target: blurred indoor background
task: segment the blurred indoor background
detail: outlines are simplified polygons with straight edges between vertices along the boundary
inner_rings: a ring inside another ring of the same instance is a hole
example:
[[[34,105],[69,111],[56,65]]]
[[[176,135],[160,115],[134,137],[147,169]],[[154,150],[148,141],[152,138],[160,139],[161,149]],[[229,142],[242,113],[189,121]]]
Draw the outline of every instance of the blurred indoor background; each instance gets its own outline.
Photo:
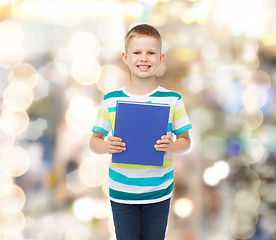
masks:
[[[163,48],[165,59],[158,72],[158,80],[162,86],[182,94],[193,127],[191,131],[192,145],[190,151],[175,158],[175,184],[167,232],[167,240],[276,240],[276,109],[275,105],[276,83],[276,1],[269,0],[102,0],[0,0],[0,7],[0,240],[115,240],[114,230],[108,198],[107,173],[110,155],[94,155],[87,147],[92,128],[103,95],[124,85],[128,80],[129,74],[121,59],[125,34],[134,24],[147,22],[157,27],[163,37]]]

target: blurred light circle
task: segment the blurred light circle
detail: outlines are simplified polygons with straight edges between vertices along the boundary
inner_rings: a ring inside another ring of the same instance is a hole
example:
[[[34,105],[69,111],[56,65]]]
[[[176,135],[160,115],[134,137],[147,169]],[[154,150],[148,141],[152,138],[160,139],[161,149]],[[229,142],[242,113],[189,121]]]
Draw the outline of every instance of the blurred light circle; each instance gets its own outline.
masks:
[[[265,33],[262,39],[263,44],[267,46],[272,46],[276,45],[276,32],[269,32]]]
[[[253,111],[249,111],[246,107],[240,111],[239,116],[242,120],[243,119],[250,124],[251,128],[255,129],[259,127],[263,122],[264,118],[263,113],[260,109],[257,109]]]
[[[198,58],[198,51],[194,48],[190,48],[186,47],[188,48],[180,48],[176,50],[174,54],[177,60],[179,60],[185,63],[193,62],[197,60]]]
[[[176,199],[173,208],[175,213],[178,217],[182,218],[186,218],[190,216],[192,212],[194,207],[193,203],[190,199],[186,198],[178,198],[180,199]]]
[[[90,110],[93,109],[95,107],[91,99],[87,97],[83,96],[75,96],[70,102],[70,104],[69,109],[72,114],[73,115],[77,118],[82,119],[86,119],[90,117],[92,112],[94,112]]]
[[[95,122],[97,114],[97,110],[93,102],[90,98],[83,96],[75,96],[70,102],[69,109],[67,110],[65,118],[66,118],[66,122],[69,128],[70,128],[74,131],[80,133],[88,132],[90,130],[91,126],[91,122]]]
[[[224,179],[228,176],[230,171],[229,164],[227,162],[220,160],[222,161],[218,161],[214,164],[214,168],[216,172],[220,179]]]
[[[36,85],[38,81],[39,76],[35,68],[31,65],[27,63],[21,63],[14,66],[13,67],[10,71],[9,73],[8,80],[10,82],[17,81],[21,81],[27,84],[30,88],[34,88]]]
[[[205,183],[206,184],[210,186],[215,186],[219,183],[220,179],[220,178],[217,174],[214,168],[212,167],[208,167],[210,168],[206,168],[203,174],[203,179]]]
[[[0,231],[1,235],[6,235],[10,236],[17,235],[21,233],[25,226],[25,217],[23,213],[22,212],[15,209],[13,210],[6,208],[1,208],[0,211],[0,224],[1,226]]]
[[[14,111],[23,111],[27,109],[32,103],[33,99],[33,93],[31,89],[26,83],[22,82],[11,82],[5,90],[3,96],[3,101],[6,107]]]
[[[0,170],[0,198],[8,194],[11,190],[13,186],[13,181],[12,177],[5,172],[1,169]]]
[[[213,126],[214,126],[214,117],[211,111],[206,110],[208,109],[198,107],[200,108],[198,108],[193,109],[190,113],[190,116],[191,120],[196,127],[201,133],[204,132]],[[201,120],[204,119],[204,121]]]
[[[236,178],[236,180],[235,184],[238,190],[239,189],[248,190],[257,191],[259,188],[261,184],[261,181],[260,177],[257,172],[253,171],[254,170],[247,169],[247,170],[240,172]]]
[[[88,58],[78,58],[72,62],[72,75],[77,82],[83,85],[91,85],[98,81],[101,75],[101,67],[100,63],[96,59],[90,58],[86,57]]]
[[[258,208],[261,202],[260,196],[257,191],[241,190],[237,192],[235,196],[235,203],[238,208],[243,209],[253,210]]]
[[[232,220],[231,223],[230,228],[231,232],[233,235],[235,237],[242,240],[245,239],[250,239],[254,234],[256,229],[255,226],[258,220],[258,214],[256,211],[252,211],[236,210]]]
[[[245,150],[247,154],[251,157],[250,163],[253,164],[258,162],[262,160],[265,155],[266,151],[265,147],[264,146],[259,140],[255,139],[249,139],[246,146]]]
[[[271,84],[271,79],[268,73],[264,71],[260,70],[258,70],[254,72],[253,73],[251,77],[252,80],[257,86],[266,91],[267,90],[270,88]]]
[[[122,87],[125,86],[126,83],[129,79],[129,74],[126,72],[125,72],[115,65],[107,64],[102,67],[102,73],[99,81],[96,82],[96,85],[99,89],[101,91],[104,93],[106,93]]]
[[[24,206],[26,202],[26,197],[24,192],[21,187],[17,186],[19,185],[11,184],[10,186],[6,185],[6,194],[1,197],[0,200],[0,212],[2,208],[13,209],[21,210]]]
[[[93,187],[97,187],[101,186],[106,175],[107,171],[107,167],[106,163],[93,157],[87,159],[82,162],[79,168],[79,176],[81,180],[86,186]]]
[[[91,33],[87,32],[80,32],[75,34],[72,38],[69,43],[69,50],[73,60],[77,59],[78,58],[82,58],[85,57],[83,56],[97,58],[100,53],[101,49],[101,45],[99,41],[95,35]]]
[[[239,141],[233,140],[229,140],[231,141],[227,142],[226,149],[227,154],[232,157],[237,156],[239,156],[241,152],[241,145]]]
[[[2,113],[2,115],[0,117],[0,129],[7,134],[13,136],[18,135],[22,133],[28,128],[29,122],[29,117],[27,113],[23,111],[17,112],[13,112],[8,110],[4,110]]]
[[[95,206],[94,200],[92,198],[88,197],[84,197],[84,198],[77,199],[73,204],[73,212],[76,218],[84,222],[88,222],[91,221],[94,216]]]
[[[84,133],[89,131],[91,127],[91,122],[94,122],[96,119],[96,115],[94,118],[86,119],[81,119],[80,117],[76,116],[69,110],[66,113],[65,120],[66,118],[66,122],[69,128],[75,132],[80,133]]]
[[[7,134],[3,131],[0,128],[0,152],[3,151],[7,150],[8,149],[13,145],[15,141],[15,137]]]
[[[22,1],[15,1],[12,5],[12,11],[17,17],[22,18],[28,20],[33,18],[36,16],[37,2],[38,1],[30,0],[26,0]]]
[[[10,68],[15,65],[23,61],[24,57],[24,51],[23,47],[19,46],[14,46],[16,47],[10,46],[8,46],[2,50],[0,46],[1,53],[0,51],[0,66],[4,68]]]
[[[30,163],[30,158],[28,154],[23,148],[19,147],[12,147],[7,150],[8,151],[0,152],[0,165],[4,171],[5,171],[9,174],[14,177],[17,177],[22,175],[29,169]]]
[[[249,85],[244,91],[242,95],[242,100],[244,107],[250,111],[255,111],[260,108],[264,106],[267,100],[267,97],[265,91],[260,87],[254,84]]]

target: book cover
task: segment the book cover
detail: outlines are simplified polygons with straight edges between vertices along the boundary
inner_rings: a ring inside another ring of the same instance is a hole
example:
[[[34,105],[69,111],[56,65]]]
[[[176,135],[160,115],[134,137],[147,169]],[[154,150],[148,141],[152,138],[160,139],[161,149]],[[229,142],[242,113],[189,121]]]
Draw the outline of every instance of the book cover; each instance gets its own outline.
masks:
[[[168,104],[148,103],[125,101],[118,101],[117,103],[114,132],[114,136],[119,137],[126,143],[126,151],[113,154],[112,159],[112,163],[120,163],[144,165],[159,166],[163,166],[164,152],[162,151],[158,151],[153,147],[162,136],[167,134],[170,105]]]

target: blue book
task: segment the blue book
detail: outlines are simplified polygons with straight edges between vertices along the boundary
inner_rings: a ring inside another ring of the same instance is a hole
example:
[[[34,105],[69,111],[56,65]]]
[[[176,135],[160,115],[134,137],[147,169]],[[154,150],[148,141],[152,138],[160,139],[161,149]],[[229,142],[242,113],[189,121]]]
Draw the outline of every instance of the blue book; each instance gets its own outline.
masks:
[[[116,108],[116,112],[114,132],[114,136],[121,138],[124,143],[126,143],[126,151],[119,153],[112,154],[112,162],[115,163],[136,164],[140,165],[163,166],[164,152],[162,151],[157,151],[154,147],[157,140],[161,139],[162,136],[167,134],[170,108],[170,104],[144,103],[140,102],[122,101],[118,100]]]

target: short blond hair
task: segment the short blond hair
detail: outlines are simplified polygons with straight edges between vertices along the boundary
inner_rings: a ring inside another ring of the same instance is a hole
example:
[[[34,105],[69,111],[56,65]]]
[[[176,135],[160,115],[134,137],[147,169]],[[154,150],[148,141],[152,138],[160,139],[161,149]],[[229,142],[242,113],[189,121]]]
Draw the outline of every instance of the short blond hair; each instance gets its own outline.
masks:
[[[162,45],[162,41],[161,36],[158,30],[154,27],[148,24],[140,24],[131,28],[127,33],[125,37],[125,51],[127,51],[127,47],[130,40],[134,37],[150,37],[154,38],[158,40],[160,45],[160,50],[161,52]]]

